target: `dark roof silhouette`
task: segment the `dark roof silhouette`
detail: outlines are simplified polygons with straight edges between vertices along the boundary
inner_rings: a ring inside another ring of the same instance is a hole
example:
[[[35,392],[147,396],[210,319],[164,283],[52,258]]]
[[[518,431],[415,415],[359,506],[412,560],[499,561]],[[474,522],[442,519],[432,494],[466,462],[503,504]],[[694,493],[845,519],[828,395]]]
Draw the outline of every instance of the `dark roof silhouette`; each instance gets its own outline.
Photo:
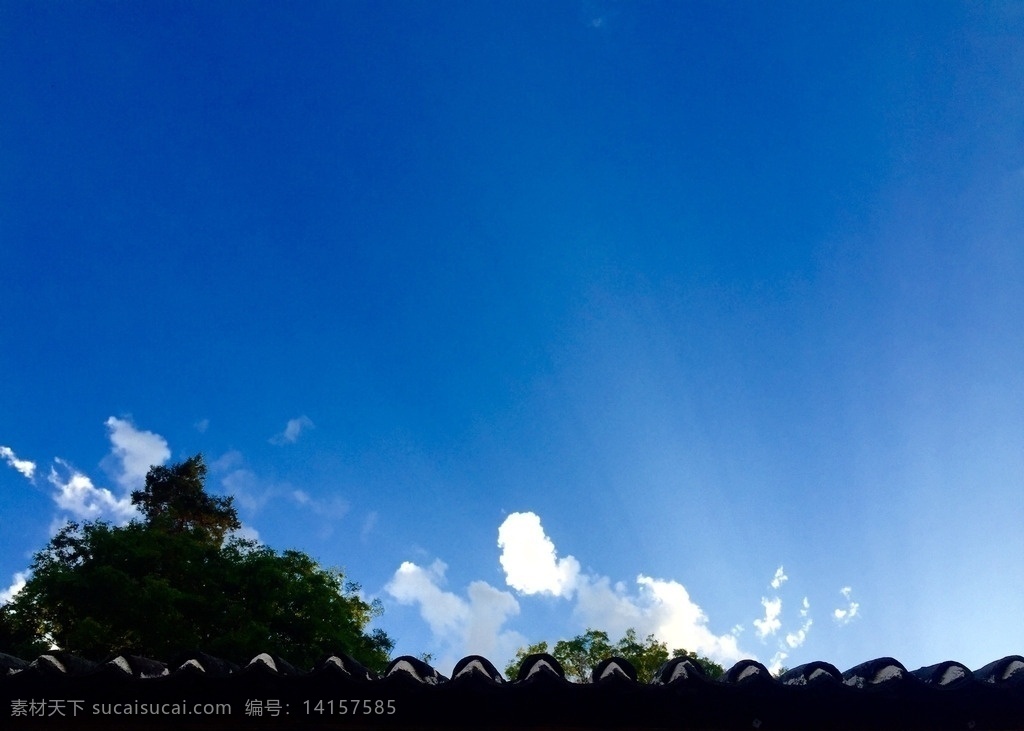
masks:
[[[405,655],[394,659],[380,676],[344,654],[325,656],[311,669],[296,668],[283,658],[261,653],[243,667],[199,652],[183,654],[167,662],[123,654],[99,664],[56,650],[29,661],[0,653],[0,716],[6,718],[2,728],[89,729],[97,728],[254,729],[342,728],[347,729],[535,728],[540,729],[1024,729],[1024,656],[1010,655],[974,671],[953,660],[911,671],[889,656],[871,660],[843,672],[827,662],[811,662],[774,678],[763,664],[752,660],[739,661],[719,679],[710,679],[699,665],[683,657],[668,661],[649,683],[638,682],[635,667],[622,657],[608,657],[593,669],[589,683],[570,683],[558,661],[549,654],[530,655],[522,661],[514,678],[505,678],[485,656],[468,656],[456,663],[450,679],[420,659]]]

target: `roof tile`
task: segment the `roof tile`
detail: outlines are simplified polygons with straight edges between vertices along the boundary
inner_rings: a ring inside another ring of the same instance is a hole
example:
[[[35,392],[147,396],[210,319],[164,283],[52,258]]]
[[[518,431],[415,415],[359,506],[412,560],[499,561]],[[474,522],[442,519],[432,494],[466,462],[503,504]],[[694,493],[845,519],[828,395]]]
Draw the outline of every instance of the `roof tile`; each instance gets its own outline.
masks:
[[[243,667],[200,652],[186,653],[168,663],[124,653],[102,663],[93,663],[65,652],[52,651],[29,661],[0,652],[0,714],[7,714],[14,703],[40,698],[73,697],[101,703],[179,702],[184,698],[229,702],[233,710],[233,720],[218,719],[216,728],[250,728],[243,709],[254,699],[273,698],[297,714],[311,698],[360,698],[362,708],[384,710],[390,700],[404,714],[398,718],[345,718],[345,728],[436,729],[466,726],[570,728],[697,729],[1024,729],[1024,657],[1012,654],[973,672],[960,662],[948,661],[911,671],[891,657],[873,659],[841,673],[835,666],[821,661],[804,664],[775,679],[763,664],[748,659],[737,663],[718,679],[710,679],[699,665],[686,658],[674,658],[663,665],[650,683],[638,682],[636,669],[626,658],[609,657],[597,665],[586,683],[568,682],[564,669],[553,656],[543,653],[525,657],[511,683],[484,656],[472,655],[457,662],[450,680],[424,661],[408,655],[394,659],[380,677],[343,653],[325,656],[312,669],[297,668],[273,654],[259,654]],[[119,727],[107,717],[61,724],[48,720],[46,728],[105,729]],[[158,728],[215,728],[196,719],[165,721]]]

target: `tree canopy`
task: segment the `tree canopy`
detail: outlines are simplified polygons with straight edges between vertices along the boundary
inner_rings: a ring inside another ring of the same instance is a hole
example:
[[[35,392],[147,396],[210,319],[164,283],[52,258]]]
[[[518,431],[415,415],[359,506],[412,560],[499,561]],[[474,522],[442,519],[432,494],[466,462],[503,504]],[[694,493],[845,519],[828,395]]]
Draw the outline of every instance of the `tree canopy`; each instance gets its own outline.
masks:
[[[230,530],[238,530],[241,526],[233,506],[233,498],[208,495],[205,491],[205,479],[207,470],[202,455],[198,454],[172,467],[153,466],[145,477],[145,488],[131,493],[132,504],[138,506],[150,526],[163,528],[171,532],[194,531],[198,536],[219,544]]]
[[[133,503],[140,506],[145,519],[119,528],[102,521],[67,524],[33,560],[31,578],[11,602],[0,608],[0,643],[30,656],[50,644],[97,661],[122,651],[168,660],[183,650],[197,649],[241,663],[262,652],[277,653],[295,664],[308,667],[324,654],[343,651],[373,670],[384,670],[394,643],[381,629],[367,633],[367,625],[383,611],[379,602],[368,603],[360,597],[358,585],[346,579],[342,569],[321,567],[306,554],[291,550],[282,552],[229,534],[240,526],[231,498],[210,496],[204,490],[206,469],[200,454],[172,467],[154,467],[147,476],[145,489],[132,494]]]
[[[550,653],[562,666],[568,679],[577,682],[588,682],[594,668],[602,661],[611,656],[621,657],[629,661],[637,670],[638,680],[650,683],[658,670],[671,658],[666,643],[657,641],[652,633],[641,641],[633,628],[627,629],[623,637],[613,644],[606,632],[588,628],[584,633],[567,640],[559,640],[549,651],[549,644],[544,641],[519,649],[513,659],[505,668],[506,677],[514,679],[522,662],[529,654]],[[671,657],[685,657],[700,665],[710,678],[716,678],[724,674],[724,668],[710,659],[682,649],[676,649],[671,652]]]

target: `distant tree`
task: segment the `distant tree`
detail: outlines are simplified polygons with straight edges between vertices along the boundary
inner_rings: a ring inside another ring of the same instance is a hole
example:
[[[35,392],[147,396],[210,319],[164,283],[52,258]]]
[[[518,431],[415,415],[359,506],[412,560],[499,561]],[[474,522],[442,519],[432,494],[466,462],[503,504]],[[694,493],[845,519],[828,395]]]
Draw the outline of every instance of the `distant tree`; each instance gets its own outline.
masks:
[[[344,651],[371,669],[384,670],[394,643],[381,629],[368,634],[365,627],[383,611],[379,602],[367,603],[360,597],[358,585],[346,580],[342,569],[324,569],[305,553],[287,550],[281,553],[252,541],[227,536],[240,525],[230,498],[211,497],[203,491],[205,467],[199,455],[171,468],[154,467],[147,476],[146,489],[132,494],[146,518],[118,528],[102,521],[65,525],[42,551],[35,554],[30,580],[0,614],[0,632],[6,632],[13,647],[30,649],[49,642],[87,658],[99,660],[118,650],[167,659],[183,650],[197,649],[241,663],[264,651],[279,654],[297,665],[309,667],[324,653]]]
[[[588,682],[595,667],[602,661],[612,656],[619,656],[629,661],[637,671],[638,680],[645,683],[650,682],[669,657],[666,643],[657,641],[652,633],[643,640],[639,639],[634,628],[628,628],[621,639],[612,645],[606,632],[589,628],[583,634],[556,643],[551,654],[562,666],[567,678],[575,682]],[[672,657],[685,657],[700,665],[711,679],[724,675],[724,668],[710,659],[682,649],[672,651]],[[548,652],[548,642],[541,642],[518,650],[512,661],[506,666],[505,673],[508,678],[514,679],[523,660],[530,654]]]

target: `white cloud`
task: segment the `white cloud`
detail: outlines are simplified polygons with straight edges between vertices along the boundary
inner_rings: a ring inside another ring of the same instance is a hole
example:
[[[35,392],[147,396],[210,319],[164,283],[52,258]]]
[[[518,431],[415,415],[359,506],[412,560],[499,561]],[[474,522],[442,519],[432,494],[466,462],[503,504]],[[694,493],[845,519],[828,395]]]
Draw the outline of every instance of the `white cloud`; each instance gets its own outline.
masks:
[[[101,463],[120,486],[127,491],[142,488],[145,482],[145,478],[151,467],[163,465],[171,456],[167,441],[161,436],[152,432],[137,429],[129,420],[123,420],[112,416],[105,421],[112,446],[112,454]]]
[[[784,574],[784,570],[782,566],[779,566],[775,573],[774,577],[770,584],[772,588],[777,589],[782,585],[789,577]]]
[[[782,604],[781,598],[777,597],[770,599],[762,597],[761,601],[762,605],[765,609],[765,615],[764,619],[755,619],[753,622],[760,638],[764,638],[777,632],[781,626],[781,622],[779,616],[781,612]]]
[[[36,463],[26,460],[19,460],[16,456],[11,448],[6,446],[0,446],[0,455],[11,467],[15,469],[28,479],[33,481],[36,467]]]
[[[443,648],[444,656],[439,658],[436,665],[442,668],[469,654],[480,654],[490,658],[511,657],[519,646],[526,644],[526,638],[516,632],[502,629],[508,618],[519,614],[519,604],[511,593],[496,588],[483,581],[474,581],[468,586],[467,599],[443,589],[447,567],[443,561],[435,560],[429,567],[423,568],[411,562],[403,562],[384,590],[401,604],[418,604],[421,616],[427,622],[435,641]]]
[[[841,625],[845,625],[852,621],[858,614],[859,610],[859,604],[851,599],[852,587],[843,587],[840,592],[847,602],[846,608],[838,608],[834,610],[833,615],[835,621]]]
[[[108,519],[118,523],[125,523],[140,516],[129,497],[117,498],[107,489],[95,487],[89,477],[75,470],[62,460],[56,459],[57,463],[71,474],[66,480],[62,480],[57,470],[52,467],[48,479],[58,492],[52,496],[58,506],[76,518],[86,520]]]
[[[303,431],[314,428],[315,426],[311,419],[304,415],[288,421],[284,430],[270,438],[270,443],[279,446],[296,442]]]
[[[0,593],[0,606],[12,601],[15,596],[24,588],[30,575],[29,571],[23,572],[15,572],[12,583],[7,589]]]
[[[547,593],[556,596],[570,597],[576,587],[581,565],[574,557],[557,558],[554,545],[544,532],[538,516],[531,512],[509,514],[498,530],[498,547],[502,549],[500,562],[505,572],[507,584],[523,594]]]
[[[795,632],[787,633],[785,640],[787,646],[793,650],[803,645],[806,640],[809,631],[814,621],[808,618],[802,626]]]

